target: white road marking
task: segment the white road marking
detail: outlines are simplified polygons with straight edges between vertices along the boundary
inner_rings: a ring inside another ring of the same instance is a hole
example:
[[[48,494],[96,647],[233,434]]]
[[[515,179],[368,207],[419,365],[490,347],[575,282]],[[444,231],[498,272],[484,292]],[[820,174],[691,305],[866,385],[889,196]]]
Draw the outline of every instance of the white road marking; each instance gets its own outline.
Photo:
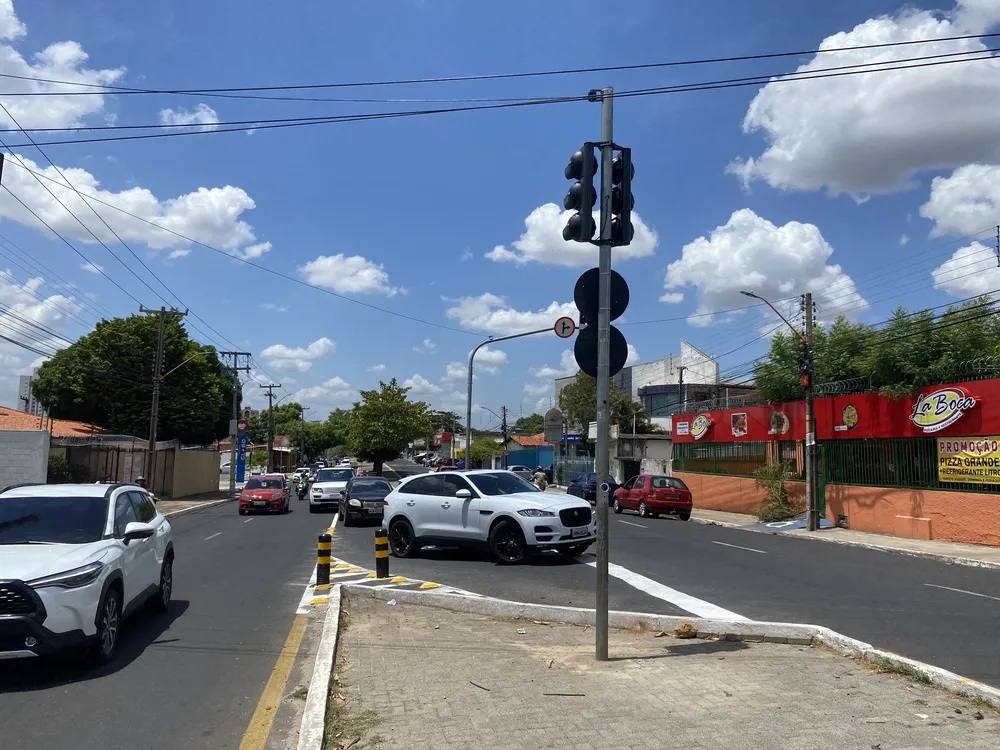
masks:
[[[768,552],[752,548],[746,547],[741,546],[718,541],[712,541],[712,543],[722,546],[744,550],[762,554],[766,554]]]
[[[993,600],[996,601],[1000,601],[1000,597],[997,597],[971,591],[951,587],[940,585],[925,583],[924,586],[947,590],[955,592]]]
[[[252,517],[247,519],[246,519],[242,522],[245,524],[250,522],[254,520]]]
[[[310,577],[297,608],[297,614],[307,614],[312,610],[311,601],[315,594],[313,587],[316,585],[317,575],[316,567],[314,566]],[[337,524],[339,516],[339,512],[335,513],[331,522],[329,528],[335,528]]]
[[[619,519],[619,523],[625,524],[640,528],[647,528],[649,527],[639,524]]]
[[[205,541],[208,541],[217,537],[221,535],[222,533],[223,532],[218,532],[216,533],[211,535],[205,538]]]
[[[736,621],[746,621],[746,617],[686,594],[613,563],[609,563],[609,575],[625,582],[637,589],[654,597],[670,603],[695,616],[710,619]],[[596,561],[585,564],[596,568]]]

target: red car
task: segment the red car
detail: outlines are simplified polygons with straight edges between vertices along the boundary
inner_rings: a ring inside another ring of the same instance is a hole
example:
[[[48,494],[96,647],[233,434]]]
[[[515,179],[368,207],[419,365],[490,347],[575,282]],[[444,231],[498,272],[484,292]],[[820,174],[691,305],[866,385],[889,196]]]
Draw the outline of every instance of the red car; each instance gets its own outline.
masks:
[[[287,513],[289,509],[289,499],[286,482],[283,474],[253,477],[246,483],[239,497],[239,514],[244,515],[251,512],[268,512]]]
[[[692,494],[685,484],[678,478],[669,476],[641,474],[628,480],[625,484],[615,490],[612,506],[615,513],[620,513],[625,509],[636,510],[641,517],[647,517],[671,514],[676,515],[682,520],[689,520],[693,505]]]

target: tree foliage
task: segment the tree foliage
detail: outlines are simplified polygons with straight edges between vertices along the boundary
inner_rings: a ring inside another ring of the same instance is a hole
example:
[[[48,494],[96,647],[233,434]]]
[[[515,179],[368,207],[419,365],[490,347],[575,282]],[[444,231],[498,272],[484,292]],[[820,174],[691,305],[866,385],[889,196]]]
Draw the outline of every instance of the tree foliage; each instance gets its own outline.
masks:
[[[457,414],[451,411],[441,411],[433,410],[428,413],[431,433],[436,433],[440,431],[452,432],[453,433],[458,432],[461,428],[464,420]]]
[[[563,388],[559,395],[559,404],[568,422],[585,430],[590,423],[596,420],[596,379],[579,372],[574,382]],[[643,411],[642,406],[632,400],[630,396],[619,389],[612,383],[610,388],[611,422],[618,426],[620,432],[632,433],[634,423],[636,433],[641,434],[661,431],[651,424]]]
[[[905,395],[922,385],[959,379],[963,376],[962,364],[1000,354],[1000,323],[995,316],[984,316],[990,298],[982,298],[951,307],[938,316],[931,309],[910,313],[899,307],[887,322],[879,328],[850,322],[841,317],[828,327],[816,326],[813,338],[814,381],[818,384],[868,376],[872,385],[888,395]],[[781,333],[773,337],[768,357],[754,366],[756,386],[762,398],[769,403],[802,399],[804,392],[800,380],[800,362],[803,346],[797,335]],[[1000,369],[993,366],[994,372],[982,372],[978,374],[999,375]]]
[[[470,459],[469,464],[479,466],[493,457],[499,455],[503,452],[503,446],[492,439],[480,439],[470,444]]]
[[[375,474],[381,474],[383,463],[396,457],[403,452],[409,442],[425,434],[430,423],[427,403],[413,402],[406,398],[410,388],[399,386],[395,378],[388,383],[380,382],[378,390],[360,391],[361,401],[354,405],[347,423],[348,445],[359,459],[373,461]]]
[[[36,396],[54,418],[70,419],[99,425],[112,433],[148,437],[152,394],[152,381],[159,322],[155,316],[134,315],[99,322],[93,331],[43,363],[33,387]],[[162,440],[176,439],[187,444],[208,444],[228,434],[231,416],[232,372],[220,362],[214,347],[202,345],[190,339],[179,318],[168,318],[165,327],[163,370],[157,437]]]
[[[544,427],[544,416],[533,412],[532,414],[520,417],[516,420],[513,426],[515,430],[522,430],[528,434],[537,434],[543,431]]]

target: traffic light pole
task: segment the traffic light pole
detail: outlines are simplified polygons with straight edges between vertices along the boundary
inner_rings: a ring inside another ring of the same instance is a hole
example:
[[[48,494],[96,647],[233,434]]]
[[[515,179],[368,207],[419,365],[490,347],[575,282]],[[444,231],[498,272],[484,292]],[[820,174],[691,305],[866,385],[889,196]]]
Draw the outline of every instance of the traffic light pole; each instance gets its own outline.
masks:
[[[609,370],[610,348],[611,264],[612,219],[611,207],[613,147],[613,88],[605,87],[600,91],[601,111],[601,168],[599,268],[599,305],[597,325],[598,356],[597,361],[596,459],[595,468],[599,484],[596,502],[597,508],[596,660],[608,661],[609,559],[609,488],[608,479],[610,472],[609,437],[610,429],[610,382]]]
[[[805,447],[805,470],[807,525],[808,531],[817,531],[820,527],[817,478],[817,450],[812,357],[813,326],[814,328],[812,293],[806,292],[803,298],[805,321],[805,337],[803,342],[805,350],[805,359],[810,363],[805,392],[806,424]]]

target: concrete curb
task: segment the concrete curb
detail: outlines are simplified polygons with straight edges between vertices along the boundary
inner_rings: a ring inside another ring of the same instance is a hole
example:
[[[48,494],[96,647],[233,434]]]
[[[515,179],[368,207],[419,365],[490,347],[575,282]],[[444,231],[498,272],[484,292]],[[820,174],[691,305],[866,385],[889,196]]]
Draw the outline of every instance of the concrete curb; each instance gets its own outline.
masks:
[[[326,710],[329,699],[330,686],[336,655],[342,599],[340,585],[334,585],[330,591],[324,625],[317,651],[313,672],[310,681],[299,733],[298,750],[321,750],[324,739]]]
[[[780,643],[799,645],[822,645],[839,653],[883,668],[888,667],[906,674],[917,675],[923,680],[956,694],[983,701],[1000,710],[1000,690],[945,670],[886,651],[821,626],[805,624],[750,621],[726,621],[631,612],[610,611],[609,624],[613,628],[672,632],[681,621],[691,623],[697,630],[699,638],[717,637],[726,640]],[[345,583],[343,587],[346,598],[355,596],[425,605],[466,613],[587,625],[595,624],[595,611],[579,608],[522,603],[484,597],[470,598],[442,593],[364,587]]]
[[[224,499],[213,501],[209,501],[187,508],[185,508],[169,512],[163,515],[168,519],[192,513],[223,504],[228,502],[232,502],[235,498],[224,498]]]
[[[926,559],[934,560],[946,563],[986,569],[1000,569],[1000,562],[977,560],[977,559],[924,551],[903,549],[852,540],[840,539],[819,532],[815,535],[799,534],[792,532],[770,531],[739,524],[692,516],[690,521],[701,524],[736,529],[748,532],[777,536],[784,535],[792,538],[819,541]]]

